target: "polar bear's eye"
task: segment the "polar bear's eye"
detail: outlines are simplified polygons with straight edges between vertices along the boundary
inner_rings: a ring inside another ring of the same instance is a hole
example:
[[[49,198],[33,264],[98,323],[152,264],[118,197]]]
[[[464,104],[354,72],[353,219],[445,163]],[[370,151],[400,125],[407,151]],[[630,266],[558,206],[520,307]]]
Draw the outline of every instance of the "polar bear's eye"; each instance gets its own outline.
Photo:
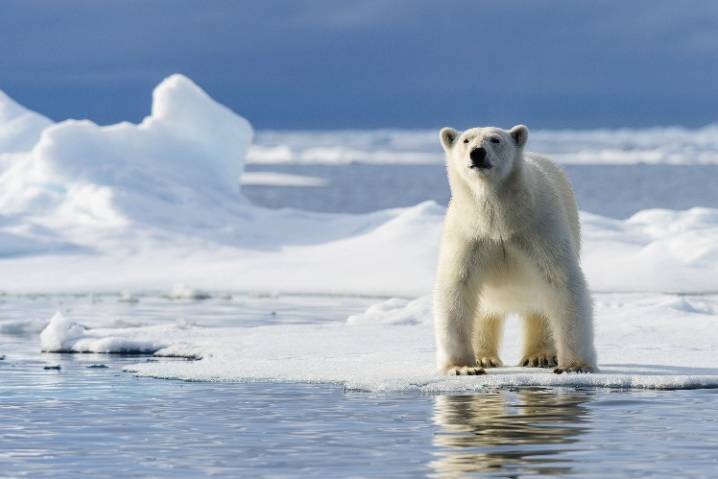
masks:
[[[491,143],[493,143],[497,144],[501,142],[499,138],[497,137],[491,137],[490,140]]]
[[[465,139],[464,139],[463,143],[467,144],[469,143],[469,139],[467,138]]]

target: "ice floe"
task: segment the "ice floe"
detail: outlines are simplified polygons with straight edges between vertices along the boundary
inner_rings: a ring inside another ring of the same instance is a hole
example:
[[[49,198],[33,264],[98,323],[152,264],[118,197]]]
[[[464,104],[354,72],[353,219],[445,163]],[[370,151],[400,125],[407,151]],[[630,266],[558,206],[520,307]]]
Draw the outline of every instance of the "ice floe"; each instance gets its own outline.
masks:
[[[685,296],[654,294],[613,294],[596,294],[596,343],[601,371],[597,374],[554,374],[547,370],[513,367],[489,369],[486,375],[475,377],[446,377],[434,371],[434,350],[430,301],[428,297],[411,300],[395,298],[377,304],[343,322],[296,324],[275,323],[257,326],[207,327],[181,322],[159,326],[86,328],[59,314],[53,317],[41,337],[43,351],[152,353],[158,356],[182,356],[201,359],[192,362],[174,361],[139,362],[126,367],[127,371],[146,376],[192,380],[249,381],[287,381],[339,383],[347,388],[375,391],[461,392],[500,387],[547,386],[669,389],[718,387],[718,368],[713,363],[718,327],[718,296]],[[516,364],[520,356],[518,320],[509,319],[501,357],[507,365]]]

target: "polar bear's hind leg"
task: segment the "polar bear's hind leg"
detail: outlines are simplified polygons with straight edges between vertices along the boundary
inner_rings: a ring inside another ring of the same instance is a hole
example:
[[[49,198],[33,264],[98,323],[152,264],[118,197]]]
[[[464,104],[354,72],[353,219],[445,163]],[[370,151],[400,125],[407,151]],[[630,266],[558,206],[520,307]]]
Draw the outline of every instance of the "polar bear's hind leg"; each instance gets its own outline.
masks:
[[[524,342],[522,359],[519,362],[519,366],[549,368],[556,367],[558,363],[556,348],[548,319],[541,315],[537,314],[528,314],[523,319],[523,336]]]

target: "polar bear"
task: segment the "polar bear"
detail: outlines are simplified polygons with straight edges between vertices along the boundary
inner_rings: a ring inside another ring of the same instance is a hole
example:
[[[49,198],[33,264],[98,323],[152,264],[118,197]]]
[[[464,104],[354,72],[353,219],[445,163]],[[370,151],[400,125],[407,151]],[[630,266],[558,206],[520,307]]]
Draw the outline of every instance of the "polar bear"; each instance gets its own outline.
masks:
[[[484,374],[484,367],[502,366],[498,353],[503,320],[508,313],[521,314],[524,324],[523,356],[518,365],[536,367],[555,367],[554,372],[596,372],[596,356],[593,344],[592,301],[579,263],[580,233],[576,202],[569,183],[561,170],[550,159],[523,151],[528,138],[528,127],[519,124],[507,131],[496,127],[474,128],[461,132],[448,127],[440,130],[440,141],[445,151],[451,198],[444,223],[434,295],[434,310],[438,368],[445,373],[460,375]]]

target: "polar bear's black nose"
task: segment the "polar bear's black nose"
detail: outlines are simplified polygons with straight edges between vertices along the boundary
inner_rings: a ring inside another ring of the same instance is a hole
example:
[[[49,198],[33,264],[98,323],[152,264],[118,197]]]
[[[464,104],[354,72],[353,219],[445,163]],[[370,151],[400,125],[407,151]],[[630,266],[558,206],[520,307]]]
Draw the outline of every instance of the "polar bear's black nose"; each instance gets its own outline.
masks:
[[[479,147],[472,150],[470,154],[471,164],[471,168],[475,168],[484,169],[493,167],[487,158],[487,153],[484,147]]]

